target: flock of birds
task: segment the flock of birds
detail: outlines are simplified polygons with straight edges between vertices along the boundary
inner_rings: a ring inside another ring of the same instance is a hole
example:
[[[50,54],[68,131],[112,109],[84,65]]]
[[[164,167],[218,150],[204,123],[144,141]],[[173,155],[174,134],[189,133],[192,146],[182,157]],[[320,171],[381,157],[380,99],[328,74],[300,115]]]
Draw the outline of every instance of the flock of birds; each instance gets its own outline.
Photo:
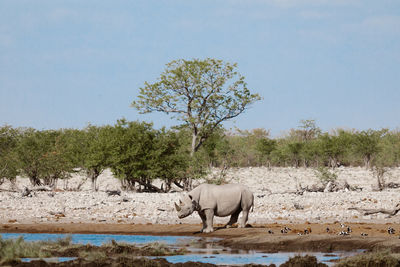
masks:
[[[342,223],[340,224],[341,230],[342,231],[338,232],[338,235],[343,236],[349,236],[352,231],[351,227]],[[301,236],[302,235],[306,235],[311,234],[312,230],[311,227],[307,227],[302,231],[297,231],[297,234]],[[284,228],[280,229],[280,233],[282,234],[286,234],[292,231],[290,228],[285,226]],[[388,227],[387,232],[390,235],[394,235],[395,233],[395,229],[391,227]],[[328,226],[326,229],[326,233],[333,233],[333,232]],[[369,235],[368,234],[363,232],[362,231],[361,236],[365,237]],[[273,234],[275,233],[271,230],[268,230],[268,234]],[[400,235],[399,238],[400,240]]]

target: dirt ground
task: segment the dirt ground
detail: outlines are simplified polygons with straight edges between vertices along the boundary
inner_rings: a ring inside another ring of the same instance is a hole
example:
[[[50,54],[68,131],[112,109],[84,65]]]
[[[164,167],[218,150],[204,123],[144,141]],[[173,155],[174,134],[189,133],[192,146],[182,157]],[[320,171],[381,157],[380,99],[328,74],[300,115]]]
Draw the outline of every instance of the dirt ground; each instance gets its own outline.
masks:
[[[205,234],[198,232],[201,228],[200,224],[157,225],[149,224],[82,224],[78,223],[64,224],[11,224],[0,224],[0,233],[82,233],[105,234],[160,235],[197,236],[198,237],[217,237],[222,239],[218,242],[222,245],[234,248],[258,250],[264,252],[270,252],[289,251],[293,252],[302,251],[317,251],[321,252],[346,251],[361,249],[371,251],[384,249],[388,249],[395,253],[400,253],[400,224],[378,224],[356,223],[347,224],[343,229],[339,223],[325,224],[313,224],[309,223],[301,224],[277,224],[253,225],[246,228],[232,228],[228,229],[218,228],[223,225],[217,225],[217,229],[213,233]],[[352,232],[346,236],[339,235],[340,232],[347,230],[347,226],[351,228]],[[395,234],[388,234],[387,228],[391,227],[396,230]],[[291,229],[288,233],[280,233],[285,226]],[[310,234],[304,234],[305,229],[309,230]],[[361,232],[367,234],[367,236],[361,236]]]

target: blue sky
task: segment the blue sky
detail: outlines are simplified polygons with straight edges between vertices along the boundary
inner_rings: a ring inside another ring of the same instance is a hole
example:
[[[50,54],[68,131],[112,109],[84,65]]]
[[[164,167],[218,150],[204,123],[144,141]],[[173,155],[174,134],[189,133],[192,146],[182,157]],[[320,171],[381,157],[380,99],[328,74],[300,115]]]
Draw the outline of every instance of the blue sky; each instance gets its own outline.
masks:
[[[225,124],[227,128],[236,126],[242,129],[267,128],[274,136],[298,126],[301,119],[313,119],[325,131],[339,127],[360,129],[400,128],[400,0],[216,0],[212,1],[164,0],[123,1],[75,0],[66,1],[56,0],[0,0],[0,125],[27,126],[39,129],[82,128],[91,123],[96,125],[113,124],[118,119],[153,121],[156,127],[173,125],[177,123],[162,114],[142,115],[129,106],[146,80],[153,83],[164,69],[165,64],[175,59],[216,58],[238,63],[238,71],[245,76],[250,90],[258,93],[264,98],[235,120]]]

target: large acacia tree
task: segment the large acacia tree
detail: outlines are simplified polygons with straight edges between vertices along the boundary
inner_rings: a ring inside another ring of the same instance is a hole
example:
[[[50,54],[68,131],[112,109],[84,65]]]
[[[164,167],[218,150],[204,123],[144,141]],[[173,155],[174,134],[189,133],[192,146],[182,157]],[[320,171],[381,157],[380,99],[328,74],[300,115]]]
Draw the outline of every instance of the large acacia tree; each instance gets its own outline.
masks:
[[[236,71],[237,65],[214,59],[209,58],[204,60],[195,59],[191,60],[176,60],[167,64],[165,70],[160,76],[157,82],[151,83],[145,82],[144,87],[140,88],[140,92],[137,100],[132,102],[132,106],[136,108],[142,113],[147,113],[156,111],[171,114],[177,119],[190,128],[192,134],[191,151],[192,156],[223,122],[238,116],[242,113],[254,102],[260,99],[259,94],[251,94],[244,80],[244,77]]]
[[[147,113],[156,111],[170,114],[189,128],[191,132],[191,148],[190,153],[192,157],[212,134],[223,122],[236,117],[245,111],[251,104],[260,99],[259,94],[251,94],[244,80],[244,77],[236,71],[237,65],[214,59],[209,58],[202,60],[199,59],[187,60],[182,59],[173,61],[167,64],[165,69],[156,82],[152,83],[145,82],[144,86],[140,88],[140,92],[138,96],[138,100],[132,102],[132,106],[138,109],[142,113]]]

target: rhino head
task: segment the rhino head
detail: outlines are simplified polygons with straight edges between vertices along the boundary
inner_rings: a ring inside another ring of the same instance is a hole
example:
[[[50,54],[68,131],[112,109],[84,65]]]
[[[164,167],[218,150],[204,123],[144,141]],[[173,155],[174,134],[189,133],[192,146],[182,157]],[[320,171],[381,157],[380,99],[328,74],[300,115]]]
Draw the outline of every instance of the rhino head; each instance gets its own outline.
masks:
[[[177,214],[180,219],[184,218],[190,215],[197,209],[197,205],[196,201],[194,201],[190,195],[186,195],[181,199],[183,200],[179,200],[179,205],[175,203],[174,203]]]

